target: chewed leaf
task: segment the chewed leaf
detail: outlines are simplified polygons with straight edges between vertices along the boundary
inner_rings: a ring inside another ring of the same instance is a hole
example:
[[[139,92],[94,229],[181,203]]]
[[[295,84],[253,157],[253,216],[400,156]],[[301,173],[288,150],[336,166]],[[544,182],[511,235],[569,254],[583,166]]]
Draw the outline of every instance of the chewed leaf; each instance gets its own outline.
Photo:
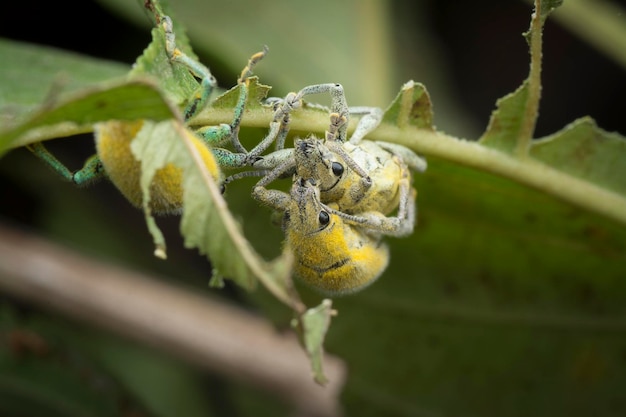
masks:
[[[41,109],[33,114],[28,118],[17,123],[0,133],[0,149],[5,149],[9,146],[21,146],[42,140],[90,131],[94,123],[110,120],[132,120],[144,118],[149,118],[153,120],[161,120],[171,118],[175,111],[169,105],[155,85],[144,78],[129,81],[107,82],[87,88],[57,102],[44,103]],[[21,138],[17,143],[10,143],[18,138]]]
[[[496,110],[493,111],[487,129],[479,141],[483,145],[494,148],[507,153],[513,153],[517,143],[517,138],[521,135],[524,128],[525,120],[523,116],[527,106],[529,85],[527,79],[517,90],[499,99],[496,103]]]
[[[248,99],[246,105],[246,110],[251,110],[261,106],[261,101],[266,98],[271,87],[263,84],[259,84],[258,77],[254,76],[249,78],[250,81],[249,86]],[[237,85],[219,96],[209,107],[211,109],[233,109],[236,105],[239,98],[241,85]]]
[[[402,127],[410,125],[418,128],[429,129],[433,129],[433,112],[430,97],[425,87],[420,83],[409,81],[401,88],[402,89],[387,109],[382,122],[393,124]]]
[[[543,26],[548,15],[556,8],[561,5],[562,0],[549,0],[545,1],[535,0],[535,11],[532,16],[529,30],[524,35],[529,45],[530,59],[530,70],[527,78],[518,89],[498,100],[496,104],[496,108],[492,113],[487,129],[479,140],[480,144],[511,154],[519,156],[525,156],[531,143],[538,115],[541,85],[542,49],[542,36]]]
[[[323,369],[323,354],[324,352],[323,345],[326,334],[330,324],[331,317],[337,313],[332,308],[332,301],[329,299],[324,299],[321,304],[316,307],[309,309],[301,315],[299,319],[294,322],[294,325],[299,327],[303,344],[310,359],[314,378],[317,383],[324,385],[327,381]]]
[[[152,41],[144,51],[142,55],[138,57],[129,75],[132,77],[149,75],[155,77],[158,81],[161,88],[169,95],[169,99],[179,105],[183,105],[186,100],[193,95],[198,86],[198,82],[191,74],[188,69],[181,65],[173,64],[167,55],[164,31],[159,27],[152,28]],[[176,36],[176,46],[191,58],[196,59],[196,57],[189,46],[188,40],[183,31],[174,20],[174,32]]]
[[[202,158],[193,134],[177,121],[170,120],[154,124],[147,122],[131,145],[134,155],[142,162],[142,187],[144,193],[148,193],[156,172],[168,164],[172,164],[182,170],[183,204],[183,213],[181,221],[181,230],[187,247],[193,247],[209,257],[215,270],[223,277],[231,279],[246,289],[253,289],[258,279],[282,301],[291,306],[297,306],[299,302],[292,291],[289,275],[290,269],[288,257],[282,256],[269,263],[260,257],[243,235],[240,226],[231,214],[213,177],[212,167],[208,167]],[[145,208],[146,218],[158,249],[164,249],[164,240],[153,219],[150,210]],[[143,200],[148,208],[150,200],[149,196]]]
[[[582,178],[626,195],[626,138],[616,133],[609,133],[599,128],[591,118],[585,117],[572,123],[553,135],[534,141],[530,149],[530,155],[558,169],[574,176]]]

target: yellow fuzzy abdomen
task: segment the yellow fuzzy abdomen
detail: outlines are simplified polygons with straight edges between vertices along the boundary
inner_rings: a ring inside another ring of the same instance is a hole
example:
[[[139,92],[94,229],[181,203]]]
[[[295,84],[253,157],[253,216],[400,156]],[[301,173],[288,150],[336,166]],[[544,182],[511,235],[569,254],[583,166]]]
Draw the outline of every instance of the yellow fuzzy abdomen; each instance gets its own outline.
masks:
[[[131,149],[131,142],[143,125],[143,120],[130,122],[126,121],[111,121],[98,124],[95,129],[96,147],[99,157],[110,180],[134,206],[141,207],[143,198],[140,182],[141,174],[141,164],[133,155]],[[182,178],[182,170],[172,164],[168,164],[162,168],[156,171],[150,190],[151,199],[150,206],[154,213],[159,214],[180,213],[182,206],[183,197]],[[194,147],[198,150],[205,165],[214,178],[218,179],[220,175],[219,167],[213,155],[206,145],[191,132],[185,131],[194,144]]]
[[[337,295],[353,293],[366,287],[376,281],[388,265],[389,259],[388,247],[377,239],[371,239],[354,228],[344,225],[344,227],[337,227],[330,232],[317,235],[302,236],[298,233],[288,233],[287,242],[294,250],[296,259],[294,272],[303,282],[327,295]]]

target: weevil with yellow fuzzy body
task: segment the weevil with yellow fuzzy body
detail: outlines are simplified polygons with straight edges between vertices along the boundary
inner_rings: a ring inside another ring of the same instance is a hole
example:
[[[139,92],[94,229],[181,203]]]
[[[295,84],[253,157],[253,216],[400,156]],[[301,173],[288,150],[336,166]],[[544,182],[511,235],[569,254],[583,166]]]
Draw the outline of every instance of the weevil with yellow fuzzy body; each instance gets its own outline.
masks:
[[[294,273],[305,283],[327,295],[339,295],[353,293],[366,287],[376,280],[386,268],[390,254],[381,237],[387,235],[399,237],[411,234],[415,226],[416,206],[416,191],[411,185],[411,170],[424,171],[427,162],[407,148],[398,145],[364,140],[365,135],[377,126],[383,111],[366,110],[350,140],[345,140],[348,115],[356,111],[348,109],[340,84],[326,84],[333,98],[329,128],[323,141],[313,136],[305,139],[296,139],[294,149],[283,149],[261,157],[255,163],[256,168],[270,168],[253,188],[253,198],[283,214],[283,229],[285,236],[285,245],[293,251],[296,260]],[[295,179],[289,194],[266,188],[267,184],[293,171]],[[283,109],[293,109],[288,96],[283,104]],[[397,216],[388,216],[396,210]]]
[[[325,295],[333,296],[349,294],[362,290],[377,280],[387,267],[390,255],[388,248],[382,240],[383,235],[403,236],[411,232],[414,227],[416,211],[415,190],[409,187],[409,196],[401,200],[397,217],[388,217],[379,212],[373,211],[350,215],[337,210],[334,204],[324,205],[320,200],[320,190],[314,180],[295,176],[290,193],[274,190],[255,189],[255,198],[283,215],[284,244],[293,252],[295,259],[294,273],[301,281]],[[409,181],[405,176],[402,181]]]
[[[383,112],[378,108],[364,107],[348,108],[343,89],[340,84],[323,84],[306,87],[297,94],[291,93],[283,101],[276,114],[282,117],[285,126],[281,127],[281,136],[288,130],[288,113],[302,106],[301,97],[306,94],[330,91],[332,99],[329,128],[323,141],[314,136],[294,140],[294,149],[281,149],[269,154],[256,157],[252,165],[257,171],[246,171],[226,179],[227,182],[238,176],[251,175],[264,175],[256,186],[264,188],[273,181],[294,172],[300,177],[314,179],[318,185],[322,203],[335,203],[339,210],[349,215],[369,211],[376,211],[387,214],[392,212],[400,205],[400,195],[408,195],[401,180],[406,174],[407,168],[422,173],[427,165],[425,160],[406,147],[393,143],[365,140],[365,136],[379,125]],[[346,130],[349,114],[363,114],[350,139],[346,139]]]
[[[357,144],[336,142],[334,138],[337,124],[344,123],[345,118],[335,113],[331,115],[331,127],[326,134],[326,140],[322,141],[314,136],[303,139],[296,139],[292,159],[272,170],[259,181],[258,186],[264,187],[281,176],[291,165],[299,176],[313,179],[319,184],[322,202],[336,204],[338,209],[348,214],[354,214],[367,211],[378,211],[388,215],[398,207],[400,196],[407,193],[400,188],[408,186],[401,179],[407,176],[407,169],[423,172],[426,168],[426,161],[404,146],[390,143],[364,140]]]
[[[97,154],[87,160],[82,169],[72,172],[44,147],[43,143],[35,143],[28,146],[31,151],[65,179],[79,185],[85,185],[107,177],[134,206],[141,207],[143,199],[140,185],[141,165],[131,152],[131,142],[144,126],[145,120],[121,121],[114,120],[95,124],[94,129]],[[267,48],[253,55],[238,80],[239,96],[231,123],[214,126],[206,126],[193,131],[188,128],[182,129],[199,153],[204,164],[214,179],[221,184],[223,179],[220,167],[241,167],[247,164],[249,154],[239,142],[238,135],[239,127],[248,96],[249,79],[255,64],[265,56]],[[182,112],[185,121],[190,120],[207,106],[211,95],[217,86],[217,82],[207,67],[189,56],[177,47],[172,21],[169,16],[164,15],[157,4],[147,0],[146,7],[154,14],[157,26],[163,33],[165,49],[170,65],[179,65],[187,70],[198,82],[196,90],[191,96]],[[182,173],[180,169],[170,164],[157,171],[151,187],[150,207],[153,213],[160,214],[179,213],[182,207]],[[235,152],[217,147],[230,142]]]

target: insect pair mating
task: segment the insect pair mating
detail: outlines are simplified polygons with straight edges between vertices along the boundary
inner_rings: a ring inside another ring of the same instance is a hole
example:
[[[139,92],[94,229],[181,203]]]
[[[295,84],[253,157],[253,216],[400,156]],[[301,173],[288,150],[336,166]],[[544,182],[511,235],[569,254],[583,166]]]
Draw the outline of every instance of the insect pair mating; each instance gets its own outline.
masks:
[[[354,292],[373,282],[386,268],[389,258],[388,248],[382,241],[383,235],[404,236],[412,233],[415,223],[415,191],[412,187],[409,168],[419,171],[426,169],[425,161],[405,147],[388,143],[367,141],[362,139],[380,123],[382,110],[374,108],[348,107],[343,89],[340,84],[323,84],[309,86],[280,100],[269,100],[276,110],[267,134],[250,152],[239,141],[239,128],[248,98],[252,68],[267,54],[265,50],[252,56],[238,80],[239,94],[231,123],[184,130],[201,157],[203,163],[216,181],[222,185],[242,176],[255,175],[264,176],[253,188],[252,197],[282,214],[285,242],[296,256],[295,272],[304,282],[325,293],[334,294]],[[69,181],[82,185],[107,176],[132,204],[142,206],[142,194],[140,185],[141,165],[132,154],[130,144],[147,122],[140,121],[109,121],[95,126],[96,153],[78,172],[71,172],[39,143],[28,148]],[[165,40],[164,48],[171,65],[181,65],[199,82],[183,111],[186,123],[207,106],[217,82],[207,67],[184,53],[177,47],[171,19],[155,8],[151,8]],[[290,114],[302,106],[304,96],[318,93],[331,93],[330,124],[324,140],[313,137],[295,140],[293,149],[283,148],[289,129]],[[176,213],[182,210],[182,172],[177,166],[168,165],[157,172],[151,186],[151,210],[156,213]],[[294,179],[289,193],[266,188],[273,180],[292,174]],[[351,139],[347,140],[348,116],[362,115]],[[252,169],[224,179],[220,168],[243,168]],[[276,151],[264,154],[272,143],[276,143]],[[232,150],[220,147],[230,143]],[[396,216],[387,216],[396,210]]]
[[[376,108],[348,108],[341,84],[323,84],[306,87],[299,93],[288,95],[281,108],[276,111],[277,116],[300,106],[294,103],[307,93],[330,92],[332,99],[329,128],[323,140],[314,136],[295,140],[293,149],[280,150],[260,158],[252,166],[270,169],[253,188],[253,198],[283,214],[283,230],[285,234],[285,244],[293,251],[296,260],[295,273],[304,282],[326,294],[333,295],[355,292],[374,282],[386,268],[389,261],[389,250],[382,240],[383,235],[404,236],[411,234],[414,228],[416,212],[416,191],[412,188],[410,170],[425,171],[426,162],[410,150],[399,145],[362,139],[379,124],[383,112]],[[293,182],[289,193],[265,188],[269,183],[293,171]],[[349,114],[363,114],[350,140],[346,137]],[[396,216],[387,216],[396,210]]]

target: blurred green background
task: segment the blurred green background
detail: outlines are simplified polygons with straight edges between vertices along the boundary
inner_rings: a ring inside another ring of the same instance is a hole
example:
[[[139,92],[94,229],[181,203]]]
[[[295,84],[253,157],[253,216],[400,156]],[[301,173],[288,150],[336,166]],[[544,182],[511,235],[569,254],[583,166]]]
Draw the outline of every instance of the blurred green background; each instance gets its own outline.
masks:
[[[416,180],[420,195],[420,225],[413,238],[391,241],[392,265],[379,282],[361,294],[336,300],[338,314],[328,336],[327,350],[346,359],[351,373],[341,401],[347,415],[423,416],[620,415],[626,414],[626,232],[625,227],[588,214],[506,180],[433,159],[428,173]],[[233,85],[248,56],[266,43],[271,53],[258,67],[259,77],[279,96],[310,84],[333,81],[345,84],[349,104],[386,106],[406,80],[423,82],[431,94],[438,129],[463,138],[477,138],[486,125],[496,99],[515,89],[528,74],[528,53],[521,33],[527,29],[532,7],[522,1],[439,2],[435,1],[267,2],[217,2],[185,0],[173,4],[175,15],[187,28],[195,50],[225,88]],[[201,292],[207,292],[274,318],[280,327],[288,325],[289,313],[261,291],[249,295],[230,285],[218,292],[206,288],[211,268],[206,259],[182,247],[177,218],[159,219],[168,240],[168,262],[152,257],[152,243],[140,211],[133,209],[109,182],[81,190],[62,182],[23,148],[7,154],[0,163],[1,221],[22,226],[93,257],[150,273]],[[61,344],[98,359],[104,370],[135,367],[136,380],[117,375],[141,398],[159,399],[149,407],[157,416],[250,415],[290,415],[284,406],[247,386],[193,368],[173,358],[54,316],[0,294],[4,310],[1,329],[32,328]],[[150,40],[150,22],[139,1],[55,2],[35,1],[6,3],[1,17],[0,36],[53,46],[131,65]],[[626,88],[625,69],[558,24],[558,11],[548,21],[544,34],[544,86],[536,137],[551,134],[582,115],[591,115],[604,130],[626,132],[622,101]],[[229,190],[229,203],[243,219],[267,217],[266,223],[245,221],[246,232],[265,256],[275,255],[280,249],[281,232],[269,225],[269,213],[248,200],[246,184]],[[93,150],[92,140],[79,137],[48,142],[51,149],[70,167],[78,167]],[[77,344],[87,331],[98,342]]]

